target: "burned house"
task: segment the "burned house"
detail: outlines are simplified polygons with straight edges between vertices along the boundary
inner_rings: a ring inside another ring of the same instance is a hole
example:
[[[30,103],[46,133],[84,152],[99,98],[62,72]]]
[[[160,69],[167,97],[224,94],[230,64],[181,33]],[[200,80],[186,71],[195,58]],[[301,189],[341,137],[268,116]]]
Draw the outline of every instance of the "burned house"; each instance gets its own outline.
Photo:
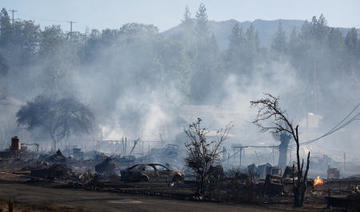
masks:
[[[21,142],[17,135],[11,138],[11,142],[9,148],[5,150],[0,152],[0,158],[18,158],[31,157],[32,155],[27,149]]]
[[[56,153],[47,157],[45,157],[45,161],[51,163],[64,163],[66,162],[66,158],[59,149]]]
[[[256,172],[260,179],[265,179],[267,175],[271,174],[271,171],[272,165],[268,163],[261,165],[259,165]]]
[[[273,166],[269,163],[267,163],[257,166],[255,165],[257,164],[252,164],[247,167],[248,175],[256,177],[260,179],[266,179],[267,174],[268,175],[275,176],[279,176],[279,178],[282,174],[282,169],[277,166]]]

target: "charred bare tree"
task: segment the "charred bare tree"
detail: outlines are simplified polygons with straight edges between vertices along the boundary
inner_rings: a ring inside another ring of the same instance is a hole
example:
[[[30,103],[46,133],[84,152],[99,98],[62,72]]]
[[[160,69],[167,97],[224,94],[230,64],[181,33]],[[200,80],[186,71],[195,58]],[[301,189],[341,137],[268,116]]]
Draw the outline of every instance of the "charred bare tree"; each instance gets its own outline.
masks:
[[[268,131],[279,134],[283,133],[287,133],[291,135],[294,140],[296,144],[297,168],[297,179],[293,181],[294,205],[296,207],[302,207],[304,202],[307,184],[306,184],[308,173],[310,161],[310,152],[308,153],[307,158],[307,162],[306,167],[304,172],[304,160],[300,161],[299,148],[300,150],[299,135],[298,131],[299,125],[294,126],[294,124],[290,121],[286,112],[280,108],[279,103],[279,98],[275,97],[270,94],[265,94],[265,97],[255,101],[250,101],[251,105],[258,108],[257,118],[252,122],[256,125],[264,132]],[[266,121],[270,121],[270,123],[265,123]]]
[[[197,191],[197,195],[202,196],[205,192],[207,184],[209,180],[211,169],[214,165],[220,158],[221,151],[221,147],[223,143],[226,139],[232,126],[230,125],[226,126],[225,129],[221,129],[217,131],[216,139],[210,141],[207,137],[208,130],[200,125],[202,120],[198,117],[197,121],[190,124],[188,129],[184,130],[189,140],[185,145],[188,155],[186,159],[185,159],[187,166],[193,170],[196,176]]]

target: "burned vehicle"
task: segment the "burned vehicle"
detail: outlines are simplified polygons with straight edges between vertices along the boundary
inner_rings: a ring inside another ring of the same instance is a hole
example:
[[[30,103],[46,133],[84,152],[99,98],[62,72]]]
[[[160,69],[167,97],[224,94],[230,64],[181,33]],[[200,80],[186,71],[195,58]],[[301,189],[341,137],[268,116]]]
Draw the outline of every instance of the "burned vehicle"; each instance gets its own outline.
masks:
[[[183,172],[176,170],[172,170],[166,166],[165,166],[161,164],[152,163],[149,163],[145,164],[137,164],[130,167],[126,169],[121,171],[121,177],[123,181],[128,182],[163,182],[172,183],[172,182],[176,183],[180,182],[184,180],[184,176]]]

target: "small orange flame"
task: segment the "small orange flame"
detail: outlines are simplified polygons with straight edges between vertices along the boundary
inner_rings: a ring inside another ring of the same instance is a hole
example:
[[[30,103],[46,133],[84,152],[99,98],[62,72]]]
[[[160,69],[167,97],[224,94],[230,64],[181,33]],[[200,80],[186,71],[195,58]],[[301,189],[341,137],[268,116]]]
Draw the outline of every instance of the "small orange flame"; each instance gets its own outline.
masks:
[[[314,181],[314,186],[320,185],[324,184],[324,181],[319,177],[321,176],[317,176],[316,180],[315,178]]]

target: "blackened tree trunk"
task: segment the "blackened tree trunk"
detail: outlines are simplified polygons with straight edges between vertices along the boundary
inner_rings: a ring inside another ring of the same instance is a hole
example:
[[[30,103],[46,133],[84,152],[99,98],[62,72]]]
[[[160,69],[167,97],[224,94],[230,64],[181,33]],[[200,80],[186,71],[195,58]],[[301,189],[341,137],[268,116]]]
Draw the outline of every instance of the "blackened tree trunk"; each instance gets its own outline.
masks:
[[[300,161],[300,156],[299,152],[300,148],[299,135],[298,130],[299,126],[297,125],[294,127],[293,123],[288,119],[286,112],[281,109],[279,105],[279,98],[275,97],[270,94],[266,94],[266,97],[255,101],[250,102],[252,106],[257,106],[258,108],[257,118],[252,122],[255,124],[263,131],[270,131],[273,133],[278,134],[287,133],[292,137],[296,144],[296,156],[297,161],[296,164],[297,178],[295,181],[295,175],[293,175],[293,179],[294,207],[302,207],[305,199],[307,178],[309,168],[310,160],[310,152],[308,153],[307,158],[307,162],[306,166],[305,171],[303,170],[304,166],[304,160]],[[272,119],[274,121],[269,125],[264,124],[264,121]],[[295,169],[295,165],[293,165],[293,172]]]
[[[307,186],[307,178],[310,162],[310,152],[308,153],[307,158],[307,162],[305,170],[305,173],[303,169],[304,167],[304,161],[303,159],[301,163],[300,160],[300,152],[299,154],[300,146],[298,134],[298,126],[296,126],[295,129],[294,139],[296,144],[297,167],[297,179],[296,181],[293,185],[294,189],[294,206],[297,207],[302,207],[304,203]],[[293,171],[295,170],[294,168]]]

